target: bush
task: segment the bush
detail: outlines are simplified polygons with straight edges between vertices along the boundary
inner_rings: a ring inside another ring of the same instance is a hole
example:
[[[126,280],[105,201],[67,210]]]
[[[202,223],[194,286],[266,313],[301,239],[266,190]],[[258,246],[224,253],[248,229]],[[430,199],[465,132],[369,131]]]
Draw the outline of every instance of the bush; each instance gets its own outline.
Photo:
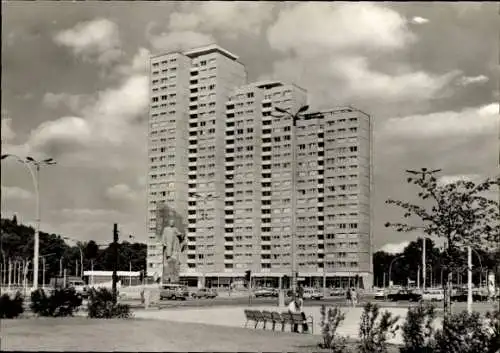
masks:
[[[496,310],[498,311],[490,312],[486,313],[486,317],[488,326],[490,330],[490,336],[487,353],[500,353],[500,311]]]
[[[435,346],[434,353],[469,353],[488,352],[490,339],[491,335],[488,327],[479,313],[475,312],[470,314],[466,311],[459,313],[447,315],[444,319],[442,329],[437,330],[435,336]]]
[[[347,350],[347,343],[345,338],[337,336],[337,330],[340,324],[345,318],[345,316],[338,307],[329,308],[327,312],[325,305],[322,305],[320,310],[321,316],[321,326],[323,342],[320,345],[320,347],[326,349],[330,349],[332,353],[345,353]]]
[[[97,289],[91,289],[89,293],[88,310],[88,318],[127,318],[131,317],[130,306],[121,304],[115,303],[112,291],[106,288],[101,288]]]
[[[390,333],[393,337],[399,328],[396,324],[399,319],[399,316],[393,317],[391,313],[386,310],[379,319],[380,311],[378,305],[369,302],[365,304],[363,313],[361,319],[359,330],[360,342],[358,346],[358,351],[361,353],[384,353],[388,352],[388,346],[387,342],[388,336]]]
[[[436,317],[435,306],[428,304],[421,304],[418,306],[413,308],[409,308],[405,322],[402,328],[403,332],[404,346],[399,349],[401,353],[433,353],[433,341],[434,329],[432,325]]]
[[[79,308],[82,304],[82,297],[72,288],[66,288],[62,289],[56,289],[48,296],[43,289],[38,289],[31,293],[31,302],[30,307],[33,312],[39,316],[56,317],[72,316]]]
[[[23,308],[24,299],[20,292],[16,292],[16,293],[13,299],[7,294],[3,294],[0,298],[0,318],[5,318],[9,319],[17,317],[24,312],[24,306]]]

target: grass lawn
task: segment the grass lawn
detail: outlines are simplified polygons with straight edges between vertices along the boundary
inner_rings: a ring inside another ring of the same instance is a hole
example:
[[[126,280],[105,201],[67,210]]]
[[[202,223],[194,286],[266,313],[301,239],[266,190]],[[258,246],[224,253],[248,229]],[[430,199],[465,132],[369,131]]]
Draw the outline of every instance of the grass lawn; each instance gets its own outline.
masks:
[[[133,319],[127,320],[103,320],[75,317],[71,318],[30,318],[10,320],[1,320],[1,350],[36,351],[50,350],[55,351],[204,351],[283,351],[305,352],[321,351],[317,345],[322,337],[303,334],[297,334],[189,323],[182,323],[165,321]],[[398,352],[395,348],[391,353]]]

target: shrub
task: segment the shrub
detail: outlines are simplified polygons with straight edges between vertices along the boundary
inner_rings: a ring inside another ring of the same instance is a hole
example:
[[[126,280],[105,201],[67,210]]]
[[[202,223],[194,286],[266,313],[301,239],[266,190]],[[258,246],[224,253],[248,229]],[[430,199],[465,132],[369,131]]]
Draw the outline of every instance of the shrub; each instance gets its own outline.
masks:
[[[432,325],[436,317],[435,306],[428,304],[420,304],[418,307],[409,308],[405,322],[402,327],[404,343],[404,346],[399,349],[401,353],[433,353],[433,341],[434,329]]]
[[[469,353],[488,352],[488,348],[490,337],[489,329],[483,320],[480,314],[476,312],[470,314],[466,311],[455,314],[453,313],[445,316],[442,329],[437,329],[435,336],[435,344],[434,353]]]
[[[321,326],[323,342],[320,345],[321,348],[330,349],[332,353],[345,353],[347,350],[347,343],[345,338],[337,336],[337,330],[340,324],[345,318],[345,316],[338,307],[330,308],[327,310],[325,305],[322,305],[320,309],[321,317]]]
[[[5,318],[9,319],[17,317],[24,312],[24,306],[23,308],[24,299],[20,292],[16,292],[16,293],[13,299],[7,294],[3,294],[0,298],[0,318]]]
[[[500,311],[497,311],[491,312],[487,312],[486,315],[487,324],[489,328],[490,339],[489,340],[487,353],[500,353]]]
[[[399,319],[399,316],[393,317],[391,313],[387,311],[384,312],[379,319],[380,311],[378,305],[369,302],[365,304],[359,328],[360,342],[358,346],[358,351],[362,353],[384,353],[388,352],[388,346],[387,342],[389,334],[394,336],[399,327],[396,323]]]
[[[30,309],[36,314],[40,316],[59,317],[71,316],[78,310],[82,303],[82,297],[72,288],[55,289],[50,295],[47,295],[43,289],[38,289],[33,292],[32,291]]]
[[[129,318],[131,315],[130,306],[121,304],[115,303],[112,291],[106,288],[101,288],[97,289],[91,289],[89,293],[88,306],[88,318]]]

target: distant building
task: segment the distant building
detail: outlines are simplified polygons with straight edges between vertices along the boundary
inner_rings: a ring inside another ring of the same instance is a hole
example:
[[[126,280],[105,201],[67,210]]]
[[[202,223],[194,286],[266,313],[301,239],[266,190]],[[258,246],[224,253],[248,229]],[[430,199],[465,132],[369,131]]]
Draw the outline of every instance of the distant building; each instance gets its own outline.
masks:
[[[151,57],[151,71],[148,191],[148,275],[155,277],[161,273],[161,247],[155,241],[156,204],[166,202],[187,220],[187,249],[182,260],[181,275],[183,282],[193,285],[228,285],[242,279],[246,270],[251,270],[255,281],[277,286],[280,278],[291,277],[291,170],[292,162],[291,117],[276,118],[275,106],[294,112],[307,103],[307,92],[299,87],[277,81],[270,81],[247,84],[245,69],[236,56],[217,46],[210,46],[181,53],[170,53]],[[296,221],[296,258],[298,273],[306,286],[321,285],[325,274],[328,286],[354,286],[357,278],[361,286],[372,286],[371,243],[371,190],[372,186],[371,157],[372,130],[370,116],[352,107],[341,107],[322,111],[323,119],[299,120],[297,127],[297,198]]]
[[[89,285],[110,284],[112,283],[112,277],[113,271],[84,271],[84,279]],[[140,271],[117,271],[117,275],[121,284],[123,285],[127,285],[130,283],[134,285],[139,284],[140,280]]]

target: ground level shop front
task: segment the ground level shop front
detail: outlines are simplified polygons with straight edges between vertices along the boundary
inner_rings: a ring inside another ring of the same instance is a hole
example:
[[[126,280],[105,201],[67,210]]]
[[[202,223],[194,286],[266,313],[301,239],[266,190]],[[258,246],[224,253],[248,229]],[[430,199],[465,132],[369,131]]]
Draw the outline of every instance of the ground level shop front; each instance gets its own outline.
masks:
[[[298,279],[298,283],[305,287],[313,287],[322,288],[324,284],[329,288],[343,288],[354,287],[362,289],[368,289],[372,288],[373,280],[372,274],[366,273],[333,273],[324,275],[321,273],[299,273]],[[181,273],[180,278],[182,283],[191,287],[228,288],[231,286],[234,288],[241,288],[246,287],[245,273],[208,273],[204,275],[184,274]],[[251,276],[252,287],[290,288],[292,282],[289,274],[252,273]]]

